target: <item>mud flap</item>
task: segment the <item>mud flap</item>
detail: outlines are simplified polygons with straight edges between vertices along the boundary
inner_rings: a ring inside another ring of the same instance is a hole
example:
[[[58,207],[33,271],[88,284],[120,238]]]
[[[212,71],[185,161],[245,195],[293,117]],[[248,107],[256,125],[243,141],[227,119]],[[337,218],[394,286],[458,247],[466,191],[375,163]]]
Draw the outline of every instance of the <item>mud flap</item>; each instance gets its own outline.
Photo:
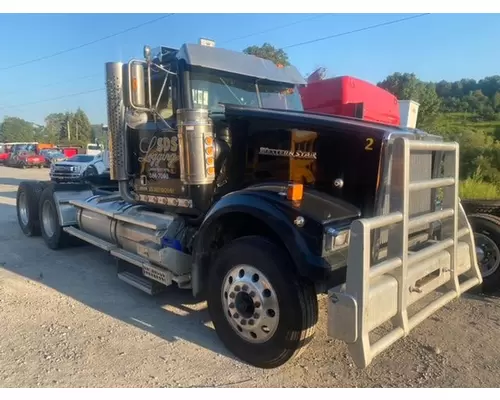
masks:
[[[329,291],[328,306],[328,335],[347,343],[350,354],[357,367],[364,368],[369,365],[375,357],[398,340],[406,336],[420,323],[467,290],[483,282],[476,257],[473,233],[458,196],[459,173],[458,166],[459,147],[457,143],[450,143],[415,141],[403,137],[394,140],[390,190],[391,207],[388,214],[352,222],[346,283],[342,289],[336,288]],[[436,151],[445,155],[443,177],[410,183],[410,153],[421,151]],[[409,202],[411,194],[423,190],[443,188],[442,208],[410,218]],[[441,225],[441,229],[436,237],[429,237],[417,246],[410,245],[409,231],[419,227],[425,227],[437,222]],[[372,232],[388,228],[389,232],[387,247],[385,256],[375,260],[372,251]],[[374,340],[369,336],[389,321],[393,324]],[[414,308],[420,304],[419,310],[410,312],[410,307]]]

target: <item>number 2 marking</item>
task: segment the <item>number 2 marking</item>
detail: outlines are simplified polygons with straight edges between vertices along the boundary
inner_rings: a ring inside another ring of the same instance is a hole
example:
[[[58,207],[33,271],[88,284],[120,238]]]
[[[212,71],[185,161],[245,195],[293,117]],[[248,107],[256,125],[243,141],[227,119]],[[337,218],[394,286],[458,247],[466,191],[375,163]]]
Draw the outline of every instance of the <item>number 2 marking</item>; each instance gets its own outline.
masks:
[[[366,141],[365,150],[370,151],[374,150],[373,149],[374,139],[372,138],[367,138]]]

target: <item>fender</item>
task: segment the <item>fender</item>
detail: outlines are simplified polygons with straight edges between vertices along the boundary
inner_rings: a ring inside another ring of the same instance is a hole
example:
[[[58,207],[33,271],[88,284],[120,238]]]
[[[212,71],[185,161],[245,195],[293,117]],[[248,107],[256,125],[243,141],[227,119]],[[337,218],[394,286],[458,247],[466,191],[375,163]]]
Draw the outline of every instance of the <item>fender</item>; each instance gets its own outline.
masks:
[[[314,281],[324,279],[331,270],[330,264],[322,257],[324,226],[348,226],[353,219],[359,218],[360,213],[359,209],[339,199],[323,195],[318,192],[308,189],[304,189],[304,196],[300,204],[294,203],[279,194],[284,189],[284,185],[268,185],[254,186],[227,194],[214,204],[205,217],[196,235],[193,246],[193,268],[192,273],[193,293],[196,297],[202,290],[206,270],[210,261],[208,256],[210,252],[209,245],[213,237],[214,228],[220,219],[233,213],[244,214],[257,220],[280,238],[281,242],[290,255],[295,268],[299,275],[310,278]],[[306,221],[302,227],[294,224],[295,219],[300,216]]]

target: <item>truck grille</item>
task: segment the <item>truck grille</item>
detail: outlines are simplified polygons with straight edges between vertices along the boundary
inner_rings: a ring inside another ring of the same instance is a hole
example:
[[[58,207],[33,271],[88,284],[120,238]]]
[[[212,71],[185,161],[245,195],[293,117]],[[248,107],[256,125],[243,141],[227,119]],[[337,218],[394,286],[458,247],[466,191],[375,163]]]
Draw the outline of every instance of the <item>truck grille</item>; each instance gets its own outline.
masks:
[[[54,172],[70,172],[74,171],[75,168],[71,166],[58,166],[56,165],[54,169]]]
[[[50,174],[51,178],[62,179],[75,179],[79,178],[79,171],[77,167],[76,166],[60,165],[55,164]]]
[[[412,153],[410,157],[410,181],[422,181],[431,179],[433,174],[433,151]],[[434,195],[432,189],[426,189],[411,194],[409,207],[410,211],[410,218],[430,212],[435,206],[433,199]],[[390,213],[390,198],[389,191],[391,178],[389,174],[384,177],[381,185],[382,203],[379,207],[379,211],[376,215],[386,215]],[[388,236],[388,229],[379,232],[374,239],[382,246],[387,244]],[[428,231],[430,226],[418,228],[409,231],[410,235],[420,232]],[[389,168],[384,168],[383,175],[385,171],[391,171],[392,160],[389,160]],[[392,153],[389,148],[388,154]]]

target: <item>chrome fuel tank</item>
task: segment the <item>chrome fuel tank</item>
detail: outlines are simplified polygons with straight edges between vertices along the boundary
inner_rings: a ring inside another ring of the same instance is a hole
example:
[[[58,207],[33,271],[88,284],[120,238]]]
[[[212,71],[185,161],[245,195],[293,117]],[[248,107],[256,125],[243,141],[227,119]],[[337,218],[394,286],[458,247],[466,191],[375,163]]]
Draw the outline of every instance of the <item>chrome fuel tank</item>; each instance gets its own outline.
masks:
[[[137,244],[148,242],[152,244],[161,245],[161,240],[168,228],[177,216],[173,214],[161,214],[148,211],[142,206],[132,205],[121,200],[111,199],[107,199],[101,196],[92,196],[85,201],[78,209],[77,218],[79,229],[108,242],[115,244],[122,248],[135,253],[137,250]]]

